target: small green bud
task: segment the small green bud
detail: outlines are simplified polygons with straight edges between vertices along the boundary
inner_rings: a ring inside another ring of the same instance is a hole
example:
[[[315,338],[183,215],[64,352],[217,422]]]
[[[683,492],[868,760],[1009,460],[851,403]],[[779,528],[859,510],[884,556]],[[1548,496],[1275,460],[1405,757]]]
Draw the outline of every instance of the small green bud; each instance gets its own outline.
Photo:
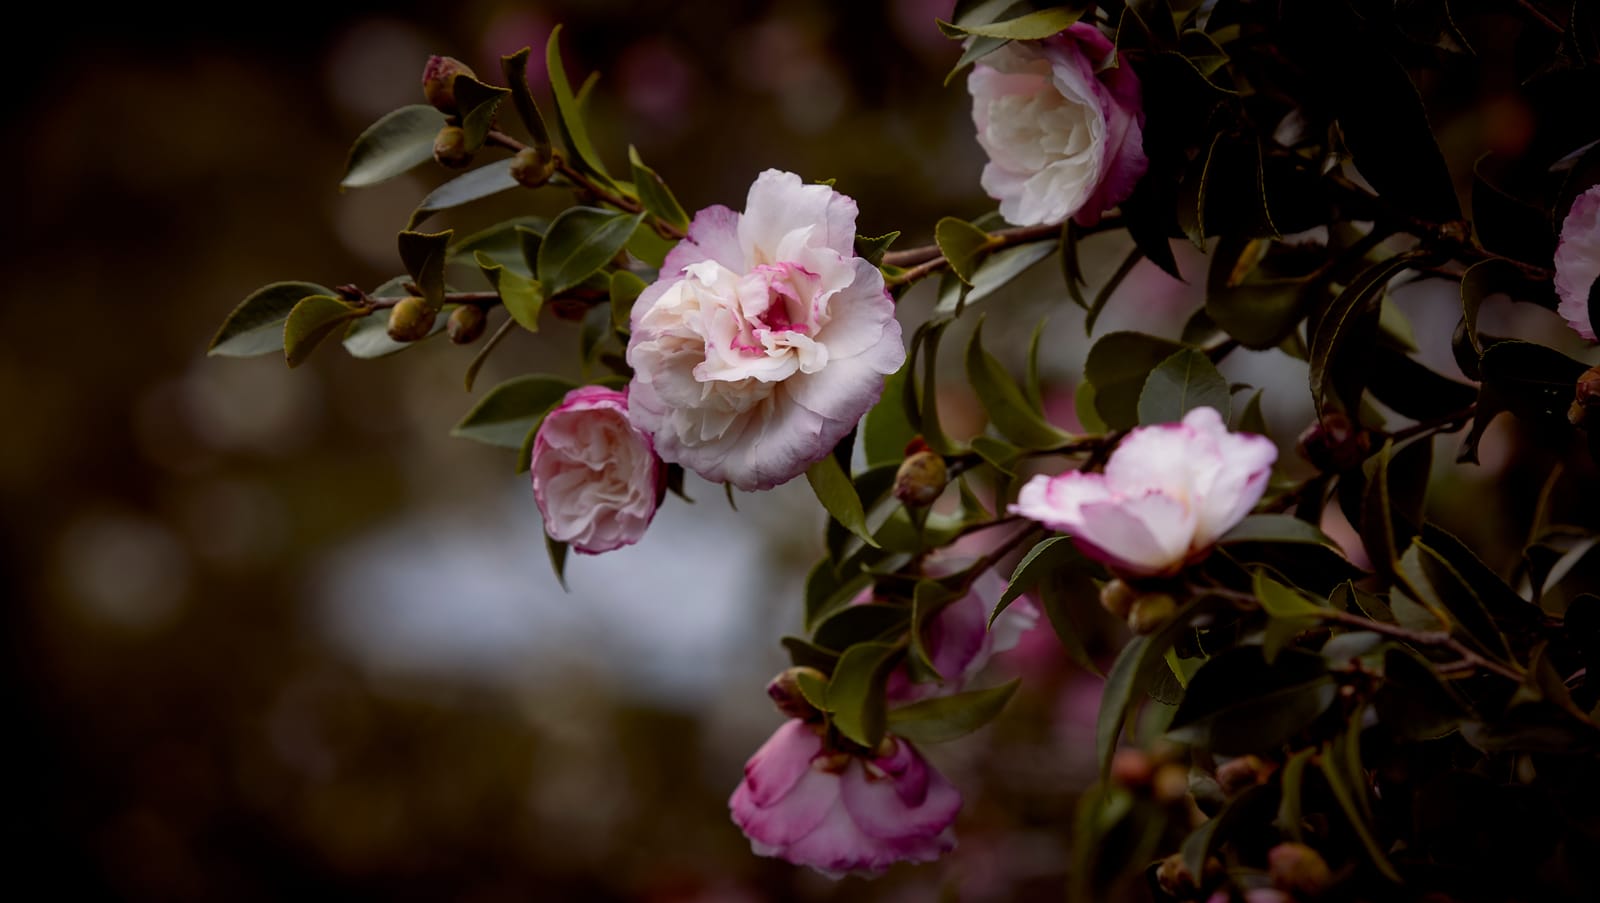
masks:
[[[456,76],[465,75],[471,78],[477,78],[472,69],[460,61],[452,57],[435,55],[430,57],[425,66],[422,78],[423,93],[427,101],[437,109],[447,114],[457,113],[454,86]]]
[[[796,666],[785,670],[772,679],[767,686],[767,694],[782,715],[807,721],[815,717],[820,713],[805,697],[800,688],[799,680],[801,675],[809,675],[818,680],[826,681],[826,676],[816,669],[803,666]]]
[[[510,174],[517,183],[528,188],[536,188],[545,184],[555,172],[555,161],[552,155],[539,153],[534,147],[525,147],[517,152],[511,161]]]
[[[948,483],[948,471],[942,456],[930,450],[921,450],[904,459],[897,472],[893,492],[894,496],[908,507],[919,508],[932,504],[943,492]]]
[[[1586,371],[1576,382],[1574,399],[1569,409],[1568,418],[1573,425],[1588,431],[1600,426],[1600,365]]]
[[[1113,579],[1101,587],[1099,598],[1101,606],[1120,620],[1127,620],[1138,597],[1138,592],[1121,579]]]
[[[1315,850],[1303,843],[1280,843],[1268,852],[1269,872],[1275,886],[1300,898],[1315,898],[1327,890],[1332,884],[1331,870],[1321,855]]]
[[[1152,593],[1139,596],[1133,603],[1127,618],[1129,628],[1137,634],[1144,635],[1152,633],[1168,622],[1177,611],[1177,603],[1173,597],[1166,593]]]
[[[447,321],[447,331],[451,342],[460,345],[470,344],[478,339],[485,331],[486,315],[480,307],[470,304],[463,304],[453,311]]]
[[[473,155],[467,148],[465,131],[458,126],[446,125],[440,129],[435,139],[433,151],[434,158],[440,165],[450,168],[463,168],[471,162]]]
[[[424,299],[417,297],[408,297],[401,300],[391,309],[387,331],[390,338],[397,342],[413,342],[425,338],[431,333],[436,313],[430,309]]]

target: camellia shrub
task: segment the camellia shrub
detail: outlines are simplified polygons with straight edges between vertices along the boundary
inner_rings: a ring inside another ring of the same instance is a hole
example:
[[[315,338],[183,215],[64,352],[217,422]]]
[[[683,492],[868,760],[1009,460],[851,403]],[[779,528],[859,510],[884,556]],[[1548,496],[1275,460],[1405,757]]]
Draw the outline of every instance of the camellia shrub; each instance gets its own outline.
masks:
[[[507,334],[572,322],[586,379],[530,373],[491,388],[454,428],[457,435],[507,448],[530,478],[554,567],[637,542],[689,472],[749,492],[804,478],[827,514],[825,550],[804,584],[804,635],[781,638],[794,664],[766,688],[785,721],[730,782],[730,814],[755,851],[837,876],[935,860],[954,848],[963,792],[922,754],[993,720],[1018,685],[984,685],[982,666],[1042,618],[1081,667],[1105,673],[1095,739],[1101,778],[1081,802],[1064,891],[1086,901],[1142,894],[1162,900],[1600,899],[1599,582],[1596,578],[1600,369],[1547,345],[1569,329],[1592,343],[1600,326],[1599,9],[1539,0],[1116,0],[1049,5],[959,2],[943,30],[957,42],[992,214],[937,222],[926,247],[859,233],[849,186],[769,168],[737,199],[690,213],[639,155],[595,147],[553,33],[546,49],[550,101],[529,93],[526,48],[488,80],[447,56],[426,61],[422,102],[385,115],[354,142],[343,186],[368,187],[430,162],[464,171],[424,197],[398,240],[400,275],[377,287],[280,282],[254,292],[228,316],[210,349],[217,356],[283,353],[292,368],[334,341],[355,357],[387,356],[438,334],[478,347],[466,383]],[[1118,330],[1094,340],[1075,385],[1076,431],[1047,415],[1040,372],[1069,351],[1034,334],[1021,374],[986,347],[980,327],[954,352],[940,342],[955,320],[1016,315],[984,299],[1050,257],[1065,275],[1042,301],[1083,307],[1089,328],[1139,260],[1179,277],[1175,243],[1205,250],[1204,303],[1175,338]],[[1436,70],[1485,71],[1514,69],[1534,131],[1479,152],[1465,208],[1416,88]],[[1435,513],[1445,501],[1459,524],[1474,503],[1428,493],[1435,461],[1475,463],[1494,435],[1497,474],[1528,529],[1450,532]],[[468,236],[424,228],[436,212],[528,189],[574,201],[555,218],[521,217]],[[1418,336],[1387,293],[1416,282],[1451,304],[1450,372],[1423,363]],[[958,354],[988,427],[962,437],[940,423],[939,353]],[[1311,400],[1293,461],[1267,433],[1261,400],[1281,392]],[[1229,383],[1217,364],[1248,354],[1303,362],[1307,382]],[[1087,236],[1122,232],[1128,255],[1091,297],[1081,274]],[[915,325],[896,318],[897,299],[925,279],[938,283],[930,316]],[[1521,29],[1509,58],[1480,55],[1464,27]]]

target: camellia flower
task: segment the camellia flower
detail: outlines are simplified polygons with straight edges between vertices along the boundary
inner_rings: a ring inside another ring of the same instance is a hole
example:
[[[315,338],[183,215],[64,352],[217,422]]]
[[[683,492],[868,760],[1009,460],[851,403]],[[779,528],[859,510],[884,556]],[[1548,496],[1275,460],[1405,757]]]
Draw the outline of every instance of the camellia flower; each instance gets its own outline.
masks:
[[[1588,303],[1591,290],[1600,274],[1600,185],[1596,185],[1577,197],[1563,222],[1558,246],[1554,256],[1555,277],[1554,282],[1559,301],[1558,312],[1585,340],[1596,341],[1596,335],[1589,316]]]
[[[659,279],[641,294],[633,307],[627,361],[636,371],[629,392],[630,418],[653,437],[658,454],[713,481],[725,481],[746,490],[771,488],[796,476],[830,452],[881,395],[884,377],[900,368],[906,353],[880,270],[854,254],[856,204],[825,185],[805,185],[793,174],[768,169],[752,185],[742,214],[717,205],[698,212],[684,240],[666,257]]]
[[[530,467],[533,489],[548,535],[580,552],[592,554],[609,551],[638,541],[652,519],[665,490],[665,467],[652,448],[650,438],[629,423],[626,393],[599,386],[585,386],[572,391],[543,419],[533,445]]]
[[[1169,575],[1205,555],[1218,538],[1248,514],[1263,492],[1278,451],[1271,441],[1259,435],[1229,433],[1217,410],[1196,407],[1181,422],[1133,429],[1110,456],[1103,474],[1070,472],[1055,476],[1033,476],[1009,510],[1071,535],[1078,548],[1127,577]]]
[[[961,794],[940,774],[932,769],[909,742],[890,737],[876,753],[861,755],[827,749],[823,726],[792,719],[779,728],[745,765],[744,778],[728,801],[733,819],[748,836],[755,854],[778,857],[837,877],[846,873],[879,874],[897,861],[928,862],[955,848],[952,825],[961,805]]]
[[[932,664],[940,676],[938,680],[914,683],[903,665],[889,674],[885,693],[891,703],[908,703],[934,696],[959,692],[984,669],[994,656],[1016,647],[1024,634],[1038,624],[1039,610],[1026,596],[1015,599],[989,627],[988,617],[1005,586],[1005,580],[990,570],[980,576],[966,595],[946,606],[926,626],[923,639]],[[930,576],[942,571],[930,556]],[[950,568],[951,574],[960,568]]]
[[[1127,64],[1099,69],[1111,57],[1112,45],[1093,25],[1079,23],[1050,38],[1035,42],[1012,41],[977,61],[968,79],[979,142],[990,158],[981,175],[982,188],[1000,203],[1001,216],[1015,225],[1059,223],[1070,217],[1087,226],[1097,222],[1102,214],[1128,198],[1149,165],[1142,148],[1143,109],[1138,78]]]

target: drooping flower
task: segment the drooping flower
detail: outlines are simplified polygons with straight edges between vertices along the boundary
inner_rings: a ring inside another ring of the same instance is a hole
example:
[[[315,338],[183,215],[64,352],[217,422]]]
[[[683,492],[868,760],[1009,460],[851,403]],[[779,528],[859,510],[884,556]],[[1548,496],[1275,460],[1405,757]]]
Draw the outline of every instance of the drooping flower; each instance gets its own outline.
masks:
[[[1555,286],[1559,301],[1558,312],[1585,340],[1596,341],[1596,333],[1590,319],[1588,306],[1591,290],[1600,274],[1600,185],[1596,185],[1577,197],[1564,220],[1557,249],[1554,256]]]
[[[1142,427],[1131,431],[1109,458],[1103,474],[1070,472],[1055,476],[1035,476],[1025,485],[1010,510],[1070,535],[1084,553],[1100,560],[1125,577],[1169,575],[1207,554],[1214,542],[1246,516],[1262,495],[1278,450],[1263,436],[1228,432],[1219,414],[1209,407],[1191,410],[1180,423]]]
[[[530,462],[531,483],[548,535],[582,553],[595,554],[638,542],[654,515],[665,488],[665,467],[652,448],[650,438],[629,423],[626,393],[599,386],[583,386],[568,393],[562,402],[547,414],[536,435]]]
[[[823,728],[794,718],[780,727],[746,764],[743,779],[729,800],[732,817],[748,837],[756,855],[775,856],[837,877],[847,873],[879,874],[897,861],[928,862],[955,848],[952,825],[961,805],[961,794],[906,741],[890,737],[876,753],[858,754],[827,749]]]
[[[1059,223],[1071,217],[1088,226],[1129,196],[1149,165],[1141,144],[1144,119],[1139,80],[1127,63],[1101,68],[1112,56],[1112,44],[1094,26],[1081,22],[1043,41],[1009,43],[978,60],[968,80],[978,138],[989,159],[980,179],[985,192],[999,201],[1002,217],[1016,225]]]
[[[886,694],[891,704],[904,704],[931,697],[959,692],[988,665],[995,655],[1016,647],[1024,634],[1038,624],[1039,610],[1026,596],[1015,599],[995,621],[992,627],[988,624],[989,615],[1005,587],[1005,581],[991,570],[981,575],[966,594],[943,609],[926,624],[923,638],[930,660],[939,676],[934,680],[913,682],[905,665],[891,671],[886,684]],[[929,574],[939,574],[938,563],[934,561]]]
[[[746,490],[771,488],[796,476],[830,452],[879,397],[885,376],[900,368],[906,354],[880,270],[854,254],[856,204],[825,185],[805,185],[793,174],[768,169],[752,184],[743,214],[718,205],[698,212],[684,240],[666,257],[659,279],[640,295],[632,310],[628,362],[636,371],[629,390],[630,418],[653,437],[658,454],[715,482],[725,481]]]

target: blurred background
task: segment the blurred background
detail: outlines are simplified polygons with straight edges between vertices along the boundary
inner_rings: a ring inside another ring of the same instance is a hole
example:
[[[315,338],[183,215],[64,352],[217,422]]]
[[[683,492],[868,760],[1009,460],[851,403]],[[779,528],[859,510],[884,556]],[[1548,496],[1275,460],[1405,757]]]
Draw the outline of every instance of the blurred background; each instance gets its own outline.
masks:
[[[907,230],[901,246],[924,241],[938,217],[986,211],[963,84],[940,85],[959,51],[934,28],[952,1],[780,2],[309,3],[292,0],[211,17],[65,17],[12,37],[13,110],[2,152],[12,176],[0,375],[8,422],[0,448],[0,553],[10,797],[0,818],[13,886],[49,888],[52,898],[599,900],[651,901],[1026,899],[1058,897],[1073,799],[1090,780],[1097,682],[1067,668],[1048,636],[1033,637],[1003,666],[1028,675],[1027,688],[996,727],[929,755],[967,795],[958,854],[936,867],[898,868],[880,882],[830,881],[751,854],[725,809],[744,760],[780,722],[761,689],[786,662],[775,640],[798,626],[802,575],[819,553],[822,518],[803,483],[725,504],[720,489],[690,480],[694,506],[671,500],[639,546],[568,563],[569,594],[550,577],[532,494],[509,454],[447,437],[470,402],[460,377],[473,351],[436,342],[381,361],[352,361],[330,345],[292,374],[278,358],[206,359],[203,349],[228,310],[257,286],[284,278],[374,287],[398,271],[393,237],[424,192],[447,177],[433,166],[379,187],[341,195],[336,188],[349,140],[386,110],[420,100],[420,69],[429,53],[453,54],[496,81],[499,58],[565,23],[569,69],[604,73],[593,102],[595,139],[612,161],[632,142],[689,207],[740,203],[754,174],[771,165],[827,180],[860,202],[862,234]],[[1047,262],[991,303],[990,348],[1017,348],[1048,307],[1053,380],[1067,400],[1086,349],[1080,312],[1063,306],[1059,269]],[[1194,289],[1142,264],[1120,290],[1096,332],[1133,327],[1174,335],[1199,301]],[[572,370],[573,326],[558,322],[538,336],[518,332],[490,360],[477,392],[520,372]],[[1453,312],[1419,288],[1398,293],[1429,363],[1449,372]],[[1520,120],[1468,90],[1448,118],[1463,153]],[[440,223],[467,231],[519,213],[555,211],[556,198],[514,191]],[[1304,366],[1274,354],[1233,356],[1228,375],[1258,385],[1304,377]],[[1269,423],[1286,451],[1310,416],[1305,392],[1267,393]],[[1503,422],[1485,444],[1483,469],[1444,477],[1468,488],[1492,486],[1509,454]],[[1124,251],[1112,235],[1085,244],[1090,281],[1113,271]],[[1544,314],[1516,333],[1570,345],[1558,321]],[[949,380],[951,418],[979,428],[958,379]],[[905,302],[905,322],[917,323],[931,302],[924,292]],[[1202,274],[1205,259],[1184,245],[1185,273]],[[1473,522],[1483,518],[1499,497],[1478,495]]]

